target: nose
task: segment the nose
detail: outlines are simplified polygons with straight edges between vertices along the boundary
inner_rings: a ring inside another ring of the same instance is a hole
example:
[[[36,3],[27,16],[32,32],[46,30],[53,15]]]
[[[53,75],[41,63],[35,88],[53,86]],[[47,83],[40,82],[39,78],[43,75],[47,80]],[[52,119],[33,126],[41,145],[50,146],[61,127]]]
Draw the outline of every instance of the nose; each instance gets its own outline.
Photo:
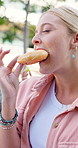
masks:
[[[32,40],[32,43],[35,45],[39,45],[41,43],[41,39],[37,36],[34,36]]]

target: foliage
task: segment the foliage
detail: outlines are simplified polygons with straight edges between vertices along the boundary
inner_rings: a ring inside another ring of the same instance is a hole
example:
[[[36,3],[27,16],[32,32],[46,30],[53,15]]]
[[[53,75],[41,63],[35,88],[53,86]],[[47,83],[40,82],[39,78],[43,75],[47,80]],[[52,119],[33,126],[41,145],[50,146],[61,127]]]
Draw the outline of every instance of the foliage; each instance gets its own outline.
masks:
[[[51,5],[47,5],[49,6],[42,6],[42,12],[44,12],[51,8]]]
[[[0,25],[5,25],[3,24],[8,25],[9,21],[8,22],[8,17],[7,19],[4,15],[4,17],[0,17]]]
[[[11,28],[9,28],[11,29],[6,31],[4,36],[3,39],[3,44],[7,39],[11,44],[15,38],[16,34],[16,32],[13,27]]]
[[[31,25],[30,23],[29,30],[29,38],[32,39],[35,34],[36,25],[35,27],[35,25]]]
[[[22,24],[11,22],[10,21],[8,18],[4,17],[0,17],[0,25],[2,29],[2,26],[7,26],[7,30],[6,28],[3,32],[4,35],[2,37],[3,42],[10,41],[8,42],[12,43],[14,39],[18,38],[20,40],[24,42],[23,39],[24,33],[25,33],[24,31],[25,27],[24,29],[25,25],[23,24]],[[23,3],[24,7],[23,9],[26,11],[31,12],[29,13],[36,12],[37,12],[37,8],[40,6],[38,6],[35,4],[36,5],[31,5],[29,11],[28,9],[28,5],[23,2],[23,0],[7,0],[7,2],[18,2]],[[31,42],[31,40],[33,37],[35,33],[34,31],[36,27],[34,25],[30,24],[29,25],[28,29],[29,27],[29,37],[28,35],[29,41],[29,46],[33,46]],[[50,8],[55,7],[53,6],[49,3],[45,1],[47,0],[43,0],[46,4],[46,5],[41,7],[40,5],[42,12],[43,12],[49,9]],[[5,0],[3,1],[4,0],[0,0],[0,6],[4,6]],[[58,0],[61,1],[66,1],[64,0]],[[27,3],[28,0],[26,0]]]
[[[2,0],[0,0],[0,5],[1,7],[4,3]]]
[[[37,6],[36,5],[32,5],[30,8],[29,12],[34,13],[32,12],[36,12]]]

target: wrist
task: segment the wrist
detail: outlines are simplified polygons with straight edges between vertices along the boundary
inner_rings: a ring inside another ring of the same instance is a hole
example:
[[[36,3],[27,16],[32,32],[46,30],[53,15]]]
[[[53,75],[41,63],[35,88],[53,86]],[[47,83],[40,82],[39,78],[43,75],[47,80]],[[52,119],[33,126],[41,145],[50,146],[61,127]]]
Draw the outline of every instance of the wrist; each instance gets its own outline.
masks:
[[[2,116],[2,112],[0,115],[0,124],[6,126],[14,124],[16,122],[18,115],[18,113],[16,109],[15,110],[15,114],[13,118],[9,120],[7,120]]]
[[[2,105],[2,112],[1,110],[2,115],[6,120],[10,120],[14,117],[15,113],[15,107],[16,109],[15,104],[11,103],[10,105],[8,102],[6,104],[3,100]]]
[[[15,115],[15,108],[11,108],[7,107],[7,108],[2,107],[2,112],[1,110],[2,117],[6,120],[11,120]]]

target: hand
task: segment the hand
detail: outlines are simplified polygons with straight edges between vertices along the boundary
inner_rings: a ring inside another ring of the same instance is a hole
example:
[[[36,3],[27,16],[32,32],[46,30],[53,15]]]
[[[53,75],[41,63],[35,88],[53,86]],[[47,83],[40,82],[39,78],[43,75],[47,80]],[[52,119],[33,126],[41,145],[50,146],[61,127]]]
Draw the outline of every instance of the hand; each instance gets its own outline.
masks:
[[[3,66],[4,65],[2,60],[4,56],[10,52],[10,50],[3,51],[1,47],[0,52],[0,66]]]
[[[21,74],[22,80],[25,80],[27,78],[28,74],[25,69],[24,72],[23,70]]]
[[[0,87],[2,95],[2,101],[5,105],[5,106],[9,107],[7,106],[12,106],[13,104],[13,107],[16,103],[16,98],[19,86],[19,75],[23,66],[24,65],[19,64],[13,73],[13,69],[17,61],[17,57],[12,60],[8,65],[9,66],[5,67],[3,61],[2,61],[4,56],[10,52],[10,50],[4,51],[0,50]]]

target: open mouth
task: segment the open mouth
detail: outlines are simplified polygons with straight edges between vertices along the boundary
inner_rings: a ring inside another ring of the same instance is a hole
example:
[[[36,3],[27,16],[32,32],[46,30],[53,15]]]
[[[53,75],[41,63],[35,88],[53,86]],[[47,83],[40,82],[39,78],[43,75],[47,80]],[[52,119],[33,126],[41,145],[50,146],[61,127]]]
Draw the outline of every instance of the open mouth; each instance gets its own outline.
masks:
[[[47,58],[39,62],[40,63],[45,62],[48,58],[47,56]],[[49,55],[48,54],[48,56],[49,56]]]

